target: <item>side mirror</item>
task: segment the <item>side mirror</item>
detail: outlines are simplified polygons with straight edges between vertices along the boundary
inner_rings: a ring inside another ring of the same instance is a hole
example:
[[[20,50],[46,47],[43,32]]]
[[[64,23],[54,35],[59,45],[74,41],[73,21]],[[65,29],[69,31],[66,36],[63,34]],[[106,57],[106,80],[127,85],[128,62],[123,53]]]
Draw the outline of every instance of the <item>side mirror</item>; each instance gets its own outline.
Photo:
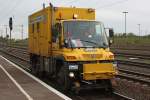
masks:
[[[64,39],[64,43],[63,47],[68,47],[68,40],[66,39]]]
[[[110,47],[113,43],[113,40],[111,39],[109,39],[109,45]]]
[[[109,45],[111,46],[113,43],[114,32],[112,28],[110,28],[109,31]]]
[[[109,31],[109,36],[110,38],[114,37],[114,32],[112,28],[110,28]]]
[[[56,37],[53,36],[52,38],[52,42],[56,42]]]

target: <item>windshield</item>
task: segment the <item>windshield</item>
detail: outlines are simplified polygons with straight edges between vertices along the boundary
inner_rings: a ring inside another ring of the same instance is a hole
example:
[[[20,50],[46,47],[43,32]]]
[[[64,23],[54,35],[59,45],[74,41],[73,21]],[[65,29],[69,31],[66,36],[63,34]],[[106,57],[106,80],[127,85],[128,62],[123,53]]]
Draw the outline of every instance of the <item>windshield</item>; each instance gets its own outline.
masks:
[[[68,41],[68,46],[71,47],[95,47],[97,48],[108,47],[108,43],[104,28],[103,24],[99,22],[93,21],[65,21],[64,24],[64,39]]]

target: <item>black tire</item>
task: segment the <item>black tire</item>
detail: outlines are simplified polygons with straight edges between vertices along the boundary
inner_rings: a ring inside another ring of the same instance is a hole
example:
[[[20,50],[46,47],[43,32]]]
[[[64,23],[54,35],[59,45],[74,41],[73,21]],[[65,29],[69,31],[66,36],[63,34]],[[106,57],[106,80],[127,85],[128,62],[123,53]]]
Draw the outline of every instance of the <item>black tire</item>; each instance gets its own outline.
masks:
[[[62,89],[66,92],[68,92],[71,88],[71,82],[68,74],[68,70],[66,66],[65,65],[61,66],[61,70],[60,68],[58,75],[57,76],[57,81],[60,86],[62,86]]]
[[[40,65],[37,57],[33,59],[32,58],[32,63],[31,70],[32,74],[38,76],[39,72],[39,66],[40,68],[39,64]]]
[[[44,78],[45,77],[44,64],[44,59],[45,58],[41,57],[39,59],[39,66],[38,66],[40,71],[39,72],[38,76],[41,78]]]
[[[113,88],[110,80],[107,80],[106,82],[108,86],[107,86],[106,90],[105,88],[107,94],[110,95],[112,95],[114,91],[114,89]]]
[[[31,64],[30,69],[32,74],[35,75],[36,74],[35,70],[35,66],[36,66],[35,62],[32,58],[31,60]]]

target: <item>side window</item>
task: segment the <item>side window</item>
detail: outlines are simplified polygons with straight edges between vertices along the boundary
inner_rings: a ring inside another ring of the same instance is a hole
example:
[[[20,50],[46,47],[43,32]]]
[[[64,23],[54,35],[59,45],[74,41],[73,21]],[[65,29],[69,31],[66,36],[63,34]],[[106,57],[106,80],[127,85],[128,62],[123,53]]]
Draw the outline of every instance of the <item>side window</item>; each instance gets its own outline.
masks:
[[[53,28],[53,33],[52,31],[53,35],[53,42],[56,42],[59,37],[59,36],[61,32],[61,25],[60,24],[56,24]]]
[[[37,22],[37,33],[40,33],[40,24],[41,23]]]
[[[34,22],[32,25],[32,33],[34,33]]]
[[[100,25],[96,24],[98,25],[95,24],[96,32],[96,34],[101,34],[102,33],[102,29]]]

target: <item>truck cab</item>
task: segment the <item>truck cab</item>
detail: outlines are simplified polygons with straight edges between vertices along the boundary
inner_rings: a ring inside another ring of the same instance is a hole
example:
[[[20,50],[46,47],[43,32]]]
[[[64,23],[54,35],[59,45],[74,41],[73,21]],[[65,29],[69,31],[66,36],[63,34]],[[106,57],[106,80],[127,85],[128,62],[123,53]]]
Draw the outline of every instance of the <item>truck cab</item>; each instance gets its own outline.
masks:
[[[52,38],[54,39],[54,44],[56,45],[53,45],[55,49],[53,53],[53,54],[57,54],[59,50],[64,58],[65,60],[68,72],[67,72],[69,77],[72,80],[77,84],[87,83],[92,84],[98,80],[102,81],[103,79],[104,83],[103,84],[108,82],[110,84],[108,80],[113,79],[115,75],[117,75],[116,63],[114,60],[114,54],[109,51],[109,40],[106,34],[104,26],[102,22],[91,20],[74,19],[70,20],[62,20],[58,27],[55,28],[61,28],[54,31],[57,33],[56,37]]]

